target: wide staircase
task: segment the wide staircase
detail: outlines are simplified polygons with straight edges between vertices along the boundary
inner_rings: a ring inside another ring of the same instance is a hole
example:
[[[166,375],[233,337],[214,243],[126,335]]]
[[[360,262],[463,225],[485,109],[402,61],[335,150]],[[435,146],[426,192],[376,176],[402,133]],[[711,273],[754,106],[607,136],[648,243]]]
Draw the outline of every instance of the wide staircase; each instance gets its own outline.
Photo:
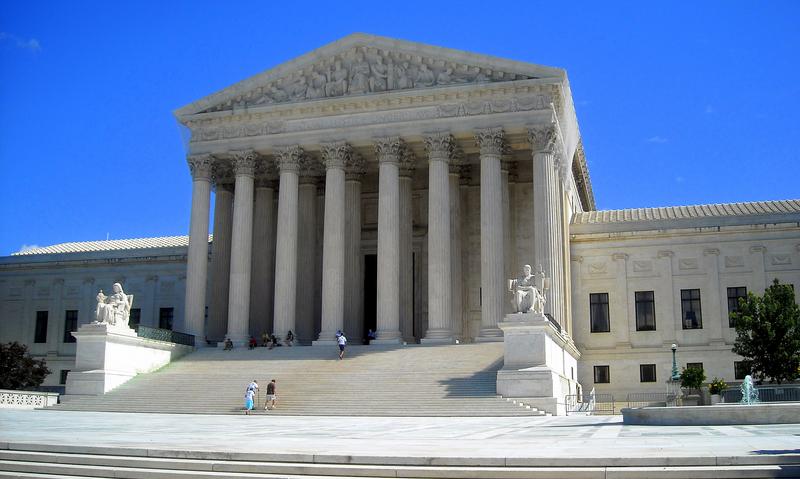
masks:
[[[201,349],[155,372],[138,376],[116,389],[100,397],[74,399],[54,407],[64,410],[123,412],[195,413],[212,414],[243,414],[244,388],[255,378],[260,385],[256,414],[307,415],[402,416],[521,416],[544,415],[542,411],[496,396],[496,371],[502,367],[503,343],[482,343],[457,345],[349,346],[344,360],[339,360],[337,346],[289,347],[224,350],[218,349]],[[276,379],[278,402],[276,410],[263,411],[266,386],[271,379]]]

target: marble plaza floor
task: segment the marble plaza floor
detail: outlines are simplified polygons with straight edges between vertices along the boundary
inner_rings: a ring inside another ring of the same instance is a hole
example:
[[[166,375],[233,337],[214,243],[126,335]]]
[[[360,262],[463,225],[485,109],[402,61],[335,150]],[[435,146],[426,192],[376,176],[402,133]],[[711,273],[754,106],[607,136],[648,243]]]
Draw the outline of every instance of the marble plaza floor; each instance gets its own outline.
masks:
[[[780,456],[783,463],[800,463],[800,424],[751,426],[623,426],[621,416],[501,418],[323,417],[199,415],[0,410],[0,449],[13,449],[16,444],[53,444],[81,447],[139,450],[195,451],[198,457],[220,453],[240,454],[252,460],[341,462],[371,464],[514,465],[575,465],[583,458],[594,464],[610,466],[634,462],[641,465],[669,465],[671,461],[712,466],[720,462],[737,463],[737,459]]]

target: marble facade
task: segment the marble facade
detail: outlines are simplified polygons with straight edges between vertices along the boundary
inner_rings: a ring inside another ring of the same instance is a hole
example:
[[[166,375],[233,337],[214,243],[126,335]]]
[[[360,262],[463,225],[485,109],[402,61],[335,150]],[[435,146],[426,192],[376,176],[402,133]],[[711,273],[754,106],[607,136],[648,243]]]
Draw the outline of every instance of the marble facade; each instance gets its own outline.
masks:
[[[548,292],[548,313],[568,331],[567,276],[558,270],[569,263],[564,225],[573,212],[594,208],[565,71],[374,36],[354,34],[177,110],[174,115],[192,132],[188,160],[193,179],[192,222],[189,248],[186,331],[218,342],[228,335],[236,344],[267,331],[281,337],[293,331],[303,343],[326,343],[342,328],[358,339],[369,325],[377,330],[378,344],[408,341],[503,340],[498,324],[509,310],[504,285],[512,263],[510,249],[552,273],[553,287]],[[216,191],[214,252],[208,269],[197,240],[208,234],[209,196]],[[533,226],[535,239],[522,246],[511,240],[511,232]],[[365,281],[375,283],[374,305],[352,291],[364,290]],[[511,204],[510,181],[529,200],[526,204]],[[366,255],[375,255],[372,277],[365,277]],[[263,208],[254,203],[254,185],[262,185]],[[251,268],[268,263],[274,247],[274,268]],[[209,326],[204,325],[202,311],[209,304]],[[252,233],[257,222],[270,235]],[[465,236],[479,245],[476,249],[462,243]],[[210,283],[210,298],[205,298],[204,278]]]

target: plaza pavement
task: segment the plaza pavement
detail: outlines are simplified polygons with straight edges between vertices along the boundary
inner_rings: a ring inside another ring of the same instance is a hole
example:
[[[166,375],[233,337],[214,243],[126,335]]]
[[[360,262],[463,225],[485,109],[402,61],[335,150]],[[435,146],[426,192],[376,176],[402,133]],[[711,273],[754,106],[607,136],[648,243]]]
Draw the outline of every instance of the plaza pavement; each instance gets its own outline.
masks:
[[[26,444],[48,444],[91,448],[100,454],[105,448],[129,450],[194,451],[197,457],[211,457],[215,453],[232,453],[226,456],[260,460],[374,464],[509,465],[561,466],[586,464],[610,466],[627,464],[650,465],[748,463],[768,458],[786,464],[800,464],[800,424],[749,426],[623,426],[621,416],[504,418],[500,417],[376,417],[258,416],[110,413],[38,410],[0,410],[0,449],[26,448]]]

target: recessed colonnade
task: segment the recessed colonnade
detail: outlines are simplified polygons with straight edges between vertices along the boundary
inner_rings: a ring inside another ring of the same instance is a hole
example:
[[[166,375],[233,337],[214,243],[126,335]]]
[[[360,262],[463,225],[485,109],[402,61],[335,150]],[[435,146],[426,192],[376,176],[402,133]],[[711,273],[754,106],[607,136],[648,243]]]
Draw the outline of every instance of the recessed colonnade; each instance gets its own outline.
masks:
[[[373,139],[374,158],[366,158],[346,140],[305,146],[320,153],[312,156],[300,145],[276,147],[265,153],[251,149],[192,154],[188,158],[193,184],[184,327],[187,333],[216,341],[226,336],[241,345],[256,331],[268,331],[283,339],[289,330],[319,345],[333,341],[336,330],[346,330],[350,318],[361,315],[363,281],[361,195],[367,161],[378,162],[376,317],[378,343],[401,343],[413,315],[411,195],[413,167],[428,163],[426,272],[427,326],[422,342],[451,342],[467,333],[459,322],[463,312],[461,223],[460,174],[464,161],[459,142],[448,131],[422,135],[426,159],[415,158],[406,139],[398,135]],[[509,216],[503,205],[508,203],[508,146],[503,128],[488,128],[470,132],[479,152],[476,166],[480,171],[480,329],[474,340],[503,340],[498,324],[507,310],[506,278]],[[527,209],[534,227],[533,261],[553,277],[553,287],[548,293],[548,314],[560,321],[564,316],[563,231],[560,181],[569,171],[558,158],[556,124],[547,124],[528,128],[533,174],[533,204]],[[322,215],[321,260],[303,244],[315,231],[316,215]],[[211,263],[208,259],[209,207],[212,187],[216,192]],[[299,324],[297,308],[316,309],[319,325]],[[274,209],[277,188],[277,215]]]

